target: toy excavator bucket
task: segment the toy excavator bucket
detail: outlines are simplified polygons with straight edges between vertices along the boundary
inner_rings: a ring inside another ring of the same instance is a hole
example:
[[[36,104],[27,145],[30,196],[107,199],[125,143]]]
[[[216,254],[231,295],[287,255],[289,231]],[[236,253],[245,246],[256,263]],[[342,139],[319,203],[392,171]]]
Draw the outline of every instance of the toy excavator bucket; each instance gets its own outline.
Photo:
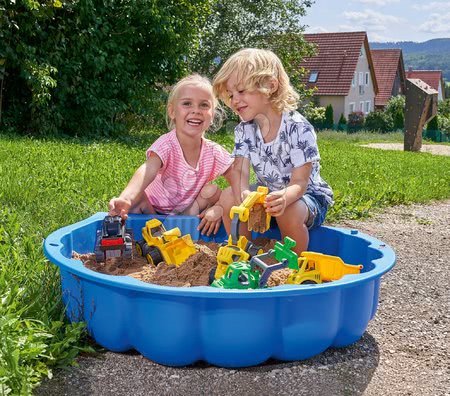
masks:
[[[269,229],[271,216],[265,212],[264,203],[266,197],[268,193],[268,187],[258,186],[257,190],[250,193],[239,206],[233,206],[230,211],[230,217],[235,223],[237,219],[241,222],[247,222],[248,228],[249,231],[264,232]]]

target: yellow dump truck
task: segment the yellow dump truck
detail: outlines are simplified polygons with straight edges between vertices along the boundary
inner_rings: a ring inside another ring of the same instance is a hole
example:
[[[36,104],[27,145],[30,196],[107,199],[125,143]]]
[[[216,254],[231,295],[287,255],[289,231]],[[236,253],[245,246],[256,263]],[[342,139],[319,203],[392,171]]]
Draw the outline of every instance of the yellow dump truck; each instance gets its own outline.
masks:
[[[340,257],[336,256],[326,255],[321,253],[305,251],[301,253],[301,255],[298,259],[298,270],[293,270],[289,276],[286,283],[291,284],[317,284],[337,280],[348,274],[359,274],[363,266],[361,265],[356,265],[346,264]]]
[[[148,263],[155,265],[163,261],[168,264],[172,264],[178,266],[188,259],[192,255],[197,252],[190,234],[182,235],[180,229],[177,227],[167,231],[159,219],[152,219],[147,221],[145,227],[142,228],[143,240],[136,242],[136,249],[139,254],[146,258]]]

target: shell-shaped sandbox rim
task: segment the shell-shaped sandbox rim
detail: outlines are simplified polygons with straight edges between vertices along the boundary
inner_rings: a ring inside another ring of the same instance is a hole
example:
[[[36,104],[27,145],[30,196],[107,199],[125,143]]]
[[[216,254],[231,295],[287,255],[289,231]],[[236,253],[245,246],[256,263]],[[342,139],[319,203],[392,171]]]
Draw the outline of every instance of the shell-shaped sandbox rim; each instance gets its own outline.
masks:
[[[380,278],[395,265],[395,255],[392,249],[380,240],[354,230],[330,227],[321,227],[311,232],[309,250],[339,256],[348,264],[363,264],[364,268],[360,275],[348,275],[337,281],[318,285],[286,285],[256,290],[226,290],[209,287],[172,287],[149,284],[128,276],[113,276],[95,272],[87,268],[78,260],[71,259],[72,250],[85,254],[94,250],[96,233],[106,213],[98,213],[85,220],[53,232],[45,241],[44,251],[50,261],[60,267],[64,302],[67,307],[67,316],[74,321],[86,321],[90,333],[99,344],[113,351],[126,351],[134,348],[150,359],[166,365],[181,366],[201,360],[223,367],[239,367],[259,364],[271,357],[282,360],[296,360],[308,358],[323,351],[329,347],[349,345],[360,338],[377,309]],[[203,238],[197,230],[198,218],[189,216],[154,216],[163,221],[167,229],[179,227],[183,234],[190,233],[193,239],[222,242],[227,238],[223,227],[214,238]],[[141,235],[141,230],[150,216],[132,214],[127,222],[137,238]],[[275,227],[262,236],[279,238],[279,232]]]

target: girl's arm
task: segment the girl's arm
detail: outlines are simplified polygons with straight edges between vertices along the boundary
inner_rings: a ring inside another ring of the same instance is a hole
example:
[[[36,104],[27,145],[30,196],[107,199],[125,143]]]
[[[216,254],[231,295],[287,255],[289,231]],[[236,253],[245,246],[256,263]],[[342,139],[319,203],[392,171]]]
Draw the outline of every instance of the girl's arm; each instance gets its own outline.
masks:
[[[273,192],[267,195],[265,204],[267,213],[275,217],[283,214],[286,207],[301,198],[306,192],[312,168],[312,163],[308,162],[301,166],[293,169],[291,176],[291,181],[285,189]]]
[[[117,215],[126,216],[130,208],[137,202],[138,202],[144,192],[145,188],[153,181],[162,165],[162,161],[157,154],[151,152],[149,157],[146,162],[137,169],[126,187],[122,192],[118,198],[113,198],[109,203],[110,215]]]

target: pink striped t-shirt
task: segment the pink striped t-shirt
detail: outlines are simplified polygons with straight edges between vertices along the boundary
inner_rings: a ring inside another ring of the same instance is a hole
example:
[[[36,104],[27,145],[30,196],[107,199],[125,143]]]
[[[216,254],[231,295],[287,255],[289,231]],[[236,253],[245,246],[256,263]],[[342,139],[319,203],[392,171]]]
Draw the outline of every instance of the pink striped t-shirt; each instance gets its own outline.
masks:
[[[233,161],[229,153],[222,147],[218,144],[207,139],[203,138],[201,150],[196,169],[187,163],[185,159],[174,129],[158,138],[150,147],[147,151],[147,159],[152,151],[160,157],[162,162],[162,166],[155,178],[147,187],[145,191],[150,203],[157,212],[169,214],[175,214],[180,213],[192,204],[202,189],[206,184],[225,172],[229,167]]]

